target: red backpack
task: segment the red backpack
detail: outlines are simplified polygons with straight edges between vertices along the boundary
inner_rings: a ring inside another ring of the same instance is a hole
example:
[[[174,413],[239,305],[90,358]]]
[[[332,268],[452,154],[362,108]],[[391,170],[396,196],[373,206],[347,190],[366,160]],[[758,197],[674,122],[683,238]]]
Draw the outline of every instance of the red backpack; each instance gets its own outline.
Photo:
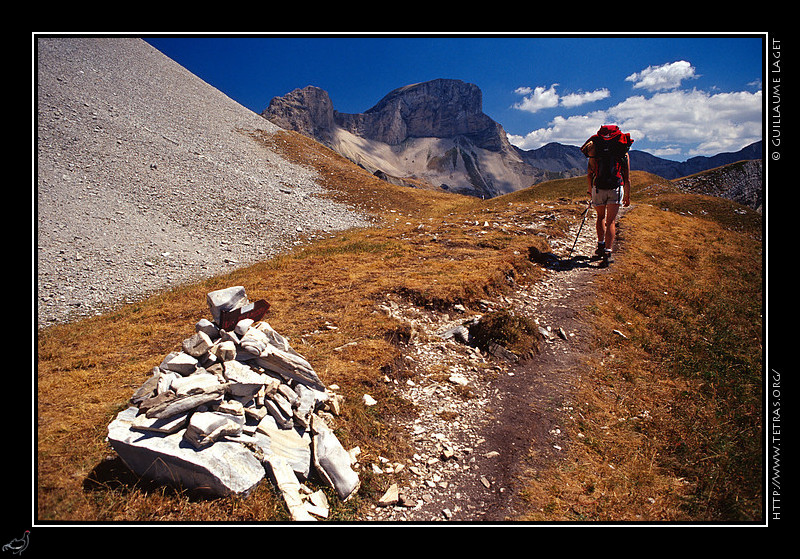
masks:
[[[613,189],[619,187],[623,182],[622,170],[624,162],[624,158],[633,142],[629,133],[622,133],[616,125],[604,125],[585,143],[581,150],[588,158],[587,144],[591,141],[595,148],[595,155],[590,157],[597,159],[597,170],[594,180],[594,186],[599,189]]]

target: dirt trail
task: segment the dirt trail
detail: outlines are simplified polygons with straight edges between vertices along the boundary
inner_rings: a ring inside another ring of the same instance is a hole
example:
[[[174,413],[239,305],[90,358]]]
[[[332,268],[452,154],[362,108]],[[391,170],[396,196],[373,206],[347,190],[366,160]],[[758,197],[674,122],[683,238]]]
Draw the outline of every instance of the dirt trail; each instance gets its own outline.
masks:
[[[599,259],[591,258],[595,245],[593,215],[590,211],[571,258],[567,258],[579,227],[578,221],[561,242],[550,247],[557,258],[545,266],[547,277],[531,286],[517,286],[515,292],[496,303],[530,318],[552,333],[543,339],[540,353],[515,364],[492,358],[484,359],[452,342],[419,342],[412,349],[410,358],[428,370],[444,367],[450,373],[466,377],[470,398],[464,398],[465,390],[435,377],[415,378],[414,387],[407,389],[407,396],[418,406],[419,418],[405,426],[411,432],[416,451],[412,465],[395,475],[402,501],[398,506],[376,506],[368,520],[427,522],[439,521],[509,523],[517,518],[524,473],[552,466],[557,461],[565,459],[569,443],[561,426],[568,416],[578,377],[585,362],[591,328],[586,320],[585,309],[593,298],[593,278],[608,272]],[[419,326],[439,333],[463,321],[463,317],[435,316],[431,313],[394,304],[397,314]]]

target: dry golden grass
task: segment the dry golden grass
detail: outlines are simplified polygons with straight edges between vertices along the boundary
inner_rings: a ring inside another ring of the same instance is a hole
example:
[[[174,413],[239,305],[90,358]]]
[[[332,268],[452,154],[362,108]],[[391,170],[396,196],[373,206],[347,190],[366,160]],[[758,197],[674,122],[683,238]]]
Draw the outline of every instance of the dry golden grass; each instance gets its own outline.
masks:
[[[146,486],[118,471],[105,438],[107,425],[160,360],[192,333],[195,321],[207,317],[206,292],[231,285],[244,285],[251,299],[265,298],[272,305],[266,319],[310,361],[325,384],[337,384],[350,405],[369,392],[379,401],[377,406],[346,405],[334,428],[345,447],[360,446],[364,457],[405,458],[409,444],[392,427],[392,418],[414,411],[385,384],[384,377],[407,378],[401,357],[404,326],[376,309],[389,293],[442,309],[460,303],[468,307],[507,290],[510,282],[537,282],[542,271],[527,259],[529,246],[548,251],[546,240],[522,226],[554,213],[563,219],[546,221],[549,234],[561,236],[582,210],[583,178],[558,181],[485,202],[449,193],[391,186],[296,133],[253,138],[268,144],[298,163],[316,168],[332,196],[374,214],[376,225],[308,243],[280,257],[192,285],[180,287],[99,317],[39,331],[37,340],[36,517],[41,521],[280,521],[288,518],[284,505],[269,483],[261,484],[249,498],[196,501],[179,492]],[[720,267],[741,266],[743,276],[753,263],[739,261],[741,255],[727,248],[747,235],[697,218],[665,219],[675,214],[648,208],[640,196],[639,208],[625,219],[622,234],[625,256],[611,277],[624,280],[602,286],[603,300],[593,309],[599,333],[613,324],[628,324],[629,340],[597,335],[598,352],[591,374],[583,379],[579,398],[582,418],[573,428],[584,433],[584,444],[573,444],[574,467],[538,473],[530,488],[532,518],[549,520],[666,518],[705,518],[717,511],[718,485],[703,493],[700,466],[713,465],[727,471],[714,455],[725,449],[703,450],[691,437],[690,413],[715,415],[701,404],[712,401],[721,409],[720,382],[697,379],[664,359],[676,341],[666,335],[646,336],[650,328],[665,328],[658,292],[674,290],[680,284],[696,285],[686,301],[733,287],[716,288]],[[379,483],[364,471],[359,496],[344,504],[333,498],[332,520],[355,520],[379,491]],[[637,173],[637,190],[654,195],[649,185],[659,180],[665,195],[673,196],[664,180]],[[683,440],[695,463],[678,465],[673,446]],[[669,226],[677,248],[665,255],[660,232]],[[752,511],[751,494],[740,490],[741,508]],[[619,422],[646,411],[653,420]],[[686,275],[705,277],[706,284],[687,282]],[[708,332],[689,330],[698,343]],[[750,422],[756,410],[739,411]],[[703,266],[680,270],[687,261]],[[758,388],[746,383],[743,391]]]

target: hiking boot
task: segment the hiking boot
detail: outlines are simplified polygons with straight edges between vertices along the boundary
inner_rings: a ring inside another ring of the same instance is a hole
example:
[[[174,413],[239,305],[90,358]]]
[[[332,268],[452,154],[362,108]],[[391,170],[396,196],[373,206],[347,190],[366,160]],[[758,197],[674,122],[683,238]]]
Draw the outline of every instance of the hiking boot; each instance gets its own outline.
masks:
[[[614,262],[614,257],[613,259],[612,251],[610,250],[605,249],[602,256],[603,260],[603,265],[607,265]]]
[[[597,249],[595,251],[595,255],[598,256],[603,257],[605,252],[605,243],[598,243]]]

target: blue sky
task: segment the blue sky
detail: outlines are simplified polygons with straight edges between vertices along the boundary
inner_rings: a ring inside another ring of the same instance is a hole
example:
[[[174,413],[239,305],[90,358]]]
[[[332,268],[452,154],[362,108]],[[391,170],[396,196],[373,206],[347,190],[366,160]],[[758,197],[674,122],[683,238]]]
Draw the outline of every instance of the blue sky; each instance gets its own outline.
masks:
[[[409,36],[331,35],[310,37],[286,34],[269,36],[239,35],[143,37],[146,41],[201,78],[254,112],[261,113],[272,98],[312,84],[327,91],[337,112],[364,113],[394,88],[438,78],[453,78],[476,84],[483,92],[483,111],[503,126],[514,144],[524,149],[533,149],[550,142],[579,145],[603,123],[616,123],[635,138],[634,147],[661,157],[683,161],[689,157],[737,150],[762,138],[763,35],[599,36],[554,36],[512,37],[493,35],[419,35]]]

